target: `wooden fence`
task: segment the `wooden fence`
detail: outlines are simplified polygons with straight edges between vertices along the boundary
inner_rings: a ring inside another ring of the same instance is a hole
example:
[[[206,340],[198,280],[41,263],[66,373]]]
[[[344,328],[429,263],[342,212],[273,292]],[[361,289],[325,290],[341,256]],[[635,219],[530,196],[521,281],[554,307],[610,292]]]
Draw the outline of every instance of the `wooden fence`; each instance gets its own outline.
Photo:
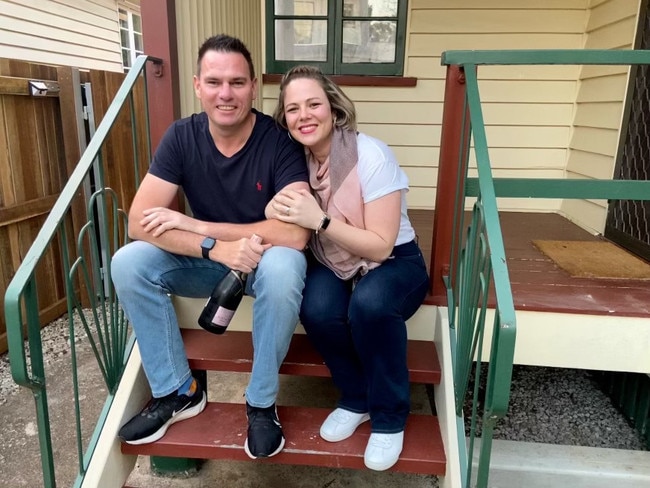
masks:
[[[81,83],[91,83],[95,127],[99,124],[124,77],[122,73],[95,71],[81,72],[75,68],[45,66],[0,58],[0,294],[0,353],[7,351],[6,327],[4,313],[4,295],[8,285],[79,159],[86,144],[88,128],[81,114]],[[145,121],[144,84],[141,80],[133,100],[137,137],[134,145],[131,110],[124,109],[111,132],[109,141],[101,156],[107,184],[117,192],[121,206],[127,210],[138,184],[134,161],[137,152],[140,178],[145,174],[149,163]],[[45,324],[65,314],[67,310],[61,261],[60,245],[57,241],[37,269],[37,283],[41,324]],[[66,222],[69,240],[66,244],[74,255],[75,241],[80,229],[87,222],[85,196],[79,191]],[[45,96],[33,96],[30,81],[43,82],[50,88]]]

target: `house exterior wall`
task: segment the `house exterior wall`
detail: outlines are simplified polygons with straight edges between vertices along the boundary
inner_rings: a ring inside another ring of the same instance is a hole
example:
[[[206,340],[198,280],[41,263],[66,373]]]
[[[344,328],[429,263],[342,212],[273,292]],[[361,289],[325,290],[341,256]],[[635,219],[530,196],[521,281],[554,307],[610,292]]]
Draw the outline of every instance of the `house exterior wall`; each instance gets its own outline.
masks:
[[[615,162],[619,144],[621,121],[630,71],[628,67],[586,66],[581,69],[575,107],[575,116],[566,169],[566,178],[586,178],[611,179],[614,173]],[[635,0],[591,0],[589,8],[589,17],[585,32],[585,49],[630,49],[634,47],[639,11],[639,2]],[[607,214],[607,202],[602,200],[565,200],[562,204],[562,213],[583,227],[595,233],[603,233]]]
[[[117,4],[115,0],[60,0],[56,1],[36,0],[0,0],[0,57],[53,65],[72,66],[85,69],[95,69],[109,71],[123,71],[122,65]]]

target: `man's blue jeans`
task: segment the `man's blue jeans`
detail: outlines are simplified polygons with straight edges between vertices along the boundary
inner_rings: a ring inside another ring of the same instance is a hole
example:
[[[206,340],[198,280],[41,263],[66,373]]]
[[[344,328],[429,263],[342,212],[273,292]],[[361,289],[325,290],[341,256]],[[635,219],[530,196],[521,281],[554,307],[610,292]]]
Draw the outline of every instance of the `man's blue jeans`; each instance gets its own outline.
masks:
[[[191,375],[175,311],[169,295],[199,298],[209,296],[216,284],[229,269],[223,265],[206,259],[183,256],[167,252],[147,242],[134,241],[119,249],[112,259],[112,278],[121,304],[135,331],[144,369],[154,397],[164,396],[177,390]],[[286,354],[297,324],[306,270],[306,259],[302,252],[284,247],[272,247],[264,253],[255,271],[248,276],[245,294],[254,296],[252,336],[254,351],[252,374],[246,390],[246,398],[249,404],[256,407],[267,407],[274,404],[279,387],[279,368]]]
[[[372,433],[395,433],[403,431],[410,408],[410,386],[406,359],[407,339],[406,320],[415,313],[425,298],[429,284],[425,263],[419,248],[414,241],[394,248],[392,256],[379,266],[360,278],[353,288],[353,280],[343,281],[329,269],[310,256],[300,318],[311,341],[323,357],[341,394],[338,406],[357,413],[370,412]]]

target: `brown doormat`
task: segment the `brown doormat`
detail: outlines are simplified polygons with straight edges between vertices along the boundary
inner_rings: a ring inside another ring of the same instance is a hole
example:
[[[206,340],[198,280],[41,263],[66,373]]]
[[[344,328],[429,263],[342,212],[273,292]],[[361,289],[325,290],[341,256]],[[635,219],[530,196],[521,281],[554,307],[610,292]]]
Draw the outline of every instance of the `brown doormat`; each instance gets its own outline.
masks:
[[[650,264],[610,242],[606,241],[570,241],[548,240],[534,240],[533,244],[559,266],[573,277],[590,278],[627,279],[650,280]]]

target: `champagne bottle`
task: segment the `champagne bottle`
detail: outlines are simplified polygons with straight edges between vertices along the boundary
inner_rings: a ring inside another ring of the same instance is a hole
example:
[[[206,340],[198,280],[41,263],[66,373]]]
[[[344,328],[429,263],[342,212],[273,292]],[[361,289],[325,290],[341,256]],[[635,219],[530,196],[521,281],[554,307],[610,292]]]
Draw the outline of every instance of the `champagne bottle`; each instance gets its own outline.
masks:
[[[243,297],[247,278],[247,274],[236,270],[230,270],[217,284],[212,292],[201,313],[198,320],[199,325],[204,329],[215,334],[223,334],[229,325]],[[258,235],[253,235],[250,240],[261,244],[261,239]]]

